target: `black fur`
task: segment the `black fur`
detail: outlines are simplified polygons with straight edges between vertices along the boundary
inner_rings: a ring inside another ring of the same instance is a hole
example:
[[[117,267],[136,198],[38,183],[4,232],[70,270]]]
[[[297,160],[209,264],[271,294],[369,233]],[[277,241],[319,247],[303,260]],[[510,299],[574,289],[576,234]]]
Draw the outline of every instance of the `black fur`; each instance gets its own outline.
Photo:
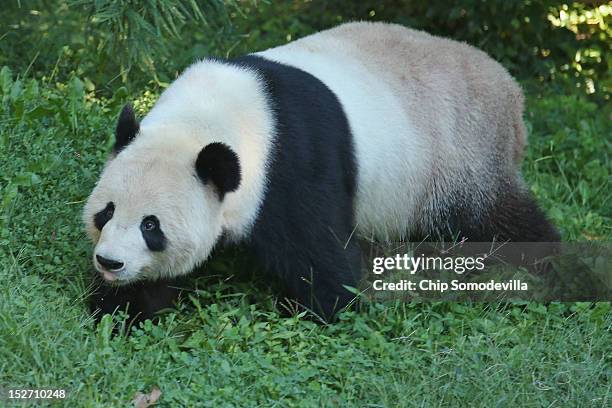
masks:
[[[94,215],[94,224],[96,228],[100,231],[102,230],[106,223],[112,219],[114,213],[115,207],[113,202],[108,202],[104,209],[103,209]]]
[[[512,181],[504,181],[499,188],[499,192],[491,208],[486,209],[477,215],[474,211],[475,206],[463,205],[455,205],[451,209],[447,224],[448,231],[442,237],[447,238],[453,234],[459,234],[458,238],[466,238],[471,242],[490,242],[494,240],[498,242],[508,241],[513,242],[560,242],[560,236],[557,230],[548,220],[532,196],[531,192]]]
[[[332,319],[335,313],[345,307],[355,297],[343,285],[355,287],[360,270],[360,252],[356,241],[352,236],[354,221],[353,199],[355,194],[356,172],[352,138],[347,118],[337,97],[321,81],[301,70],[253,56],[245,56],[231,63],[257,70],[264,81],[268,101],[276,119],[276,136],[270,164],[265,198],[251,235],[250,242],[266,268],[282,279],[290,296],[302,306],[313,311],[325,319]]]
[[[96,323],[100,320],[104,314],[112,314],[118,311],[126,312],[129,316],[128,325],[136,325],[148,319],[154,319],[160,310],[173,307],[180,294],[180,290],[174,286],[175,281],[169,280],[165,280],[138,282],[125,286],[112,286],[103,282],[96,274],[94,281],[96,288],[89,298],[89,307],[94,316]]]
[[[483,232],[485,237],[495,236],[499,239],[514,242],[556,242],[560,241],[560,237],[559,233],[539,207],[530,191],[516,187],[509,187],[499,195],[495,204],[487,216],[486,227]]]
[[[131,142],[136,136],[139,131],[139,125],[132,107],[130,104],[126,104],[120,113],[115,133],[116,139],[113,151],[116,155]]]
[[[200,152],[196,161],[196,171],[201,180],[205,183],[212,182],[217,190],[220,200],[223,200],[225,194],[237,189],[240,183],[241,177],[241,171],[238,157],[234,151],[228,146],[220,142],[216,142],[206,145]]]
[[[156,252],[160,252],[166,249],[167,244],[167,240],[165,235],[161,227],[160,223],[158,219],[155,215],[151,215],[144,218],[141,224],[140,228],[144,239],[149,250]],[[148,222],[153,223],[154,228],[149,230],[146,227]]]

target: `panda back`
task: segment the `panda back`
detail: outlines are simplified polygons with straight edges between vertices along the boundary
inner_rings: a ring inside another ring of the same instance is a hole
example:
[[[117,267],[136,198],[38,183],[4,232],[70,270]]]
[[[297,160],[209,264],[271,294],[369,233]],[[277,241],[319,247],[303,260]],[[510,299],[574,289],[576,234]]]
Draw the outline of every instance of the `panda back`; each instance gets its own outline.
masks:
[[[357,166],[356,222],[359,232],[384,239],[408,235],[416,230],[426,231],[443,220],[452,208],[458,206],[470,208],[476,219],[488,210],[506,181],[518,179],[518,163],[526,141],[522,119],[523,103],[521,90],[503,67],[484,53],[471,46],[393,24],[360,22],[342,25],[260,53],[263,57],[302,69],[318,78],[336,94],[347,116],[353,137]]]

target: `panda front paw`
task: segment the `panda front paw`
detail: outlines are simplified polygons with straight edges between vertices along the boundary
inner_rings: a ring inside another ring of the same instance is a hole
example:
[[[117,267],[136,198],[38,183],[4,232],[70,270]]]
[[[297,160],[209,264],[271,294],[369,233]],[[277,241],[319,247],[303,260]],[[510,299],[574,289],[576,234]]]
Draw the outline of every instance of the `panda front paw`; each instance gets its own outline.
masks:
[[[155,320],[159,311],[173,307],[180,294],[180,290],[174,286],[172,281],[140,282],[124,286],[116,286],[107,284],[96,278],[94,291],[90,295],[88,301],[89,310],[97,325],[105,314],[113,314],[120,312],[126,314],[127,327],[136,326],[149,319]]]

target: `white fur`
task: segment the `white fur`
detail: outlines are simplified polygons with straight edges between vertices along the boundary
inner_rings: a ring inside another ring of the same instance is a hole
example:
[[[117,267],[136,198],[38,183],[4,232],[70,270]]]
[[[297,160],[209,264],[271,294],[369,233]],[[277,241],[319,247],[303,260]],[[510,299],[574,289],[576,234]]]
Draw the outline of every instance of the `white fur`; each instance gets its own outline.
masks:
[[[185,274],[207,258],[220,235],[224,230],[230,239],[238,240],[248,232],[256,217],[265,193],[268,156],[274,134],[272,118],[266,104],[263,91],[255,73],[215,62],[204,61],[193,65],[164,92],[155,106],[142,122],[139,134],[119,155],[109,161],[86,205],[83,217],[89,234],[96,244],[94,252],[94,263],[101,273],[105,271],[95,262],[95,255],[127,263],[125,269],[119,275],[119,283],[139,278],[152,278]],[[240,159],[242,177],[239,189],[227,194],[220,204],[212,187],[206,186],[196,177],[195,162],[200,149],[212,142],[222,142],[230,146]],[[139,230],[141,219],[148,215],[156,215],[168,240],[169,247],[163,252],[149,252]],[[93,224],[94,215],[105,207],[110,200],[115,203],[115,214],[100,234]]]

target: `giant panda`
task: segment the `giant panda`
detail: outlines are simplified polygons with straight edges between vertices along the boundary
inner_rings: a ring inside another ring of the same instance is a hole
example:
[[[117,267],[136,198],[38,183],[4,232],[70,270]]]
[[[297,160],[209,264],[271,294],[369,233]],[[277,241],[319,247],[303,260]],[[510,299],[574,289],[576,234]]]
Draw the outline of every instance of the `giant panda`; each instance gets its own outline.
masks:
[[[119,114],[114,148],[84,208],[83,219],[94,245],[93,264],[105,284],[92,295],[91,307],[104,313],[129,307],[129,315],[149,319],[158,309],[172,304],[177,292],[170,283],[203,263],[220,243],[243,243],[251,247],[265,269],[278,278],[293,301],[328,321],[354,298],[346,287],[355,286],[360,276],[361,258],[357,237],[364,236],[381,241],[448,237],[457,234],[470,240],[558,241],[559,235],[532,198],[518,171],[526,142],[521,89],[502,66],[474,47],[397,25],[382,23],[354,22],[323,31],[285,45],[230,60],[207,58],[187,68],[164,92],[140,124],[129,104]]]

